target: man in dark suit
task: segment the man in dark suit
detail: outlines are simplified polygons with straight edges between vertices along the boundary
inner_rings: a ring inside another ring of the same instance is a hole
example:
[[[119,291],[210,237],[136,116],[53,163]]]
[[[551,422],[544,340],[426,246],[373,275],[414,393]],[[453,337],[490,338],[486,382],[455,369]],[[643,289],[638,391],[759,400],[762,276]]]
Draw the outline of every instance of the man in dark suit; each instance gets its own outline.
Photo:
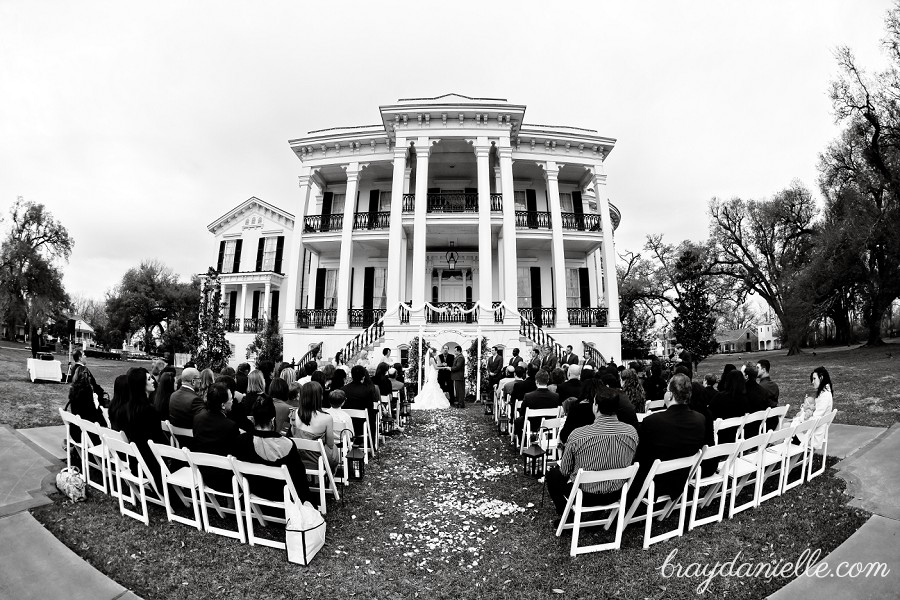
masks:
[[[452,366],[450,370],[450,375],[453,385],[454,394],[456,403],[459,408],[465,408],[465,360],[463,356],[461,347],[457,345],[454,352],[454,358]]]
[[[512,348],[512,355],[509,361],[509,366],[513,366],[514,368],[518,366],[523,362],[523,358],[519,355],[520,353],[519,348]]]
[[[373,385],[368,385],[364,382],[367,374],[366,368],[360,365],[356,365],[351,369],[350,376],[352,380],[342,388],[345,394],[344,409],[361,410],[368,410],[370,426],[374,440],[375,430],[375,419],[379,416],[376,408],[380,402],[380,394],[378,388]],[[363,435],[362,421],[354,419],[355,436]]]
[[[692,354],[680,343],[676,343],[676,357],[679,365],[684,365],[688,370],[688,375],[691,379],[693,376],[693,359]]]
[[[582,389],[582,383],[580,379],[581,369],[578,365],[570,365],[567,372],[568,379],[557,387],[557,393],[562,402],[571,397],[580,398]]]
[[[552,373],[556,369],[558,362],[558,358],[549,344],[543,348],[543,354],[540,361],[540,368],[547,371],[548,373]]]
[[[436,358],[438,370],[437,376],[438,384],[445,393],[449,394],[451,403],[453,402],[453,386],[451,381],[449,368],[452,363],[452,356],[449,352],[448,346],[445,344]],[[440,368],[442,367],[449,367],[447,368]]]
[[[204,403],[201,397],[196,393],[195,388],[200,383],[200,372],[194,368],[184,368],[181,378],[182,384],[179,389],[172,393],[169,403],[169,420],[171,425],[183,428],[192,429],[194,416],[204,408]]]
[[[534,364],[529,364],[526,371],[526,377],[522,381],[518,381],[513,385],[510,397],[511,408],[515,409],[515,403],[520,400],[523,400],[525,395],[530,392],[536,390],[535,376],[539,369]]]
[[[525,395],[517,417],[514,422],[514,431],[516,436],[521,436],[524,428],[525,413],[528,408],[535,409],[557,408],[560,404],[559,398],[558,394],[547,389],[550,378],[548,371],[540,370],[535,376],[536,389],[526,394]],[[531,427],[532,431],[536,432],[540,426],[541,418],[532,418]]]
[[[492,389],[497,385],[500,380],[503,367],[502,359],[497,348],[498,347],[491,347],[491,354],[487,364],[489,376],[489,381],[491,389]]]
[[[579,359],[577,355],[573,352],[573,348],[570,344],[566,348],[566,352],[563,358],[563,364],[572,365],[579,365]]]
[[[647,416],[642,422],[638,431],[640,439],[635,460],[640,466],[634,482],[634,497],[636,497],[653,462],[657,459],[664,461],[693,455],[704,446],[705,430],[705,417],[689,407],[692,390],[691,380],[682,372],[673,376],[669,383],[668,390],[673,394],[667,409]],[[676,495],[680,493],[688,473],[684,471],[677,471],[655,478],[657,496],[665,494]]]

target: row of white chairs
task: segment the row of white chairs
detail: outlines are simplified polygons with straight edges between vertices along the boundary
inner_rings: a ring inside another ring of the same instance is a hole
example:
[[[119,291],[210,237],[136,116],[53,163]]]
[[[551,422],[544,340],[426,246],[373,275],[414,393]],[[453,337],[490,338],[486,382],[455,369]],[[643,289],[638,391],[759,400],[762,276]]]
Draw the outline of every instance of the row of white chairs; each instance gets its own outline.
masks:
[[[743,441],[745,431],[752,426],[757,426],[758,433],[764,433],[768,431],[775,431],[783,428],[785,417],[790,408],[790,404],[769,408],[740,416],[725,419],[719,418],[715,419],[713,425],[714,443],[718,445],[720,432],[732,429],[736,429],[735,441]],[[770,427],[767,421],[777,419],[776,425]]]
[[[800,424],[762,433],[733,443],[705,446],[693,456],[667,461],[656,460],[648,471],[641,488],[629,506],[627,502],[628,492],[639,469],[638,463],[625,468],[596,472],[579,469],[556,533],[557,538],[567,529],[572,529],[571,555],[619,548],[625,526],[644,521],[643,547],[684,534],[686,519],[688,531],[705,524],[723,521],[727,505],[729,518],[740,512],[754,507],[824,473],[826,464],[828,431],[836,415],[836,410],[815,420],[808,420]],[[586,505],[582,485],[608,481],[623,481],[618,501],[599,505]],[[580,528],[601,525],[608,530],[615,524],[614,541],[587,546],[578,546]],[[656,488],[656,477],[677,471],[688,472],[684,485],[678,495],[658,495]],[[678,510],[678,525],[671,530],[653,535],[653,520],[662,521]],[[814,468],[815,452],[810,444],[815,431],[825,433],[820,467]],[[719,506],[713,515],[700,518],[697,514],[699,509],[709,507],[717,501]],[[753,485],[753,494],[739,503],[739,496],[744,488]],[[774,488],[765,493],[764,484],[777,476]],[[609,513],[601,518],[584,519],[584,514]],[[791,480],[792,472],[798,466],[801,471]],[[704,469],[705,465],[715,466],[715,472]],[[795,436],[801,441],[800,445],[791,443]],[[573,521],[567,522],[571,514]]]

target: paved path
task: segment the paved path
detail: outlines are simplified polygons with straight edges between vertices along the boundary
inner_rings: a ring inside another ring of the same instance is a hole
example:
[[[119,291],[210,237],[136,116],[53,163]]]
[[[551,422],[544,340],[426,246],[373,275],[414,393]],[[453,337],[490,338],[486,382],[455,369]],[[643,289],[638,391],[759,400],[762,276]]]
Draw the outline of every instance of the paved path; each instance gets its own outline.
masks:
[[[880,437],[837,465],[837,474],[848,482],[847,492],[853,496],[849,504],[895,521],[900,521],[900,465],[897,460],[900,455],[900,424],[895,424]]]
[[[64,431],[62,426],[40,428],[17,431],[5,425],[0,425],[0,599],[21,600],[56,598],[79,600],[128,600],[138,598],[134,594],[110,579],[83,560],[45,529],[26,509],[51,502],[46,495],[55,491],[55,475],[65,463],[61,443]]]

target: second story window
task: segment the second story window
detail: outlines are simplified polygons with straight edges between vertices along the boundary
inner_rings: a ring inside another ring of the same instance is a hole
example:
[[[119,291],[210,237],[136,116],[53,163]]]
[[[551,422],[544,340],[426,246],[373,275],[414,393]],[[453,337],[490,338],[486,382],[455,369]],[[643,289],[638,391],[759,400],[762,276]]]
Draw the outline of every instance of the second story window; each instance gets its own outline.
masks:
[[[562,192],[559,194],[560,198],[560,206],[561,212],[566,213],[570,213],[574,212],[572,193],[566,193]]]
[[[229,240],[223,242],[224,249],[222,253],[219,270],[223,273],[231,273],[239,271],[239,254],[237,249],[239,240]]]
[[[277,237],[269,237],[265,239],[263,251],[262,271],[273,271],[274,269],[277,244]]]

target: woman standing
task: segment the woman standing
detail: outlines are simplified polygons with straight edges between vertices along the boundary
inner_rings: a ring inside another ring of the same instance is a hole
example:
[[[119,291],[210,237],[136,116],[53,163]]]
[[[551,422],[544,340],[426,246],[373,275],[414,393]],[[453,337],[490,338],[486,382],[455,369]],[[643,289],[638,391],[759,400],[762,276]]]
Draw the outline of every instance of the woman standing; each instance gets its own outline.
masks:
[[[450,404],[448,398],[441,388],[438,382],[437,371],[437,365],[434,348],[429,348],[425,360],[425,372],[423,385],[420,391],[411,407],[416,410],[429,410],[450,409]]]

